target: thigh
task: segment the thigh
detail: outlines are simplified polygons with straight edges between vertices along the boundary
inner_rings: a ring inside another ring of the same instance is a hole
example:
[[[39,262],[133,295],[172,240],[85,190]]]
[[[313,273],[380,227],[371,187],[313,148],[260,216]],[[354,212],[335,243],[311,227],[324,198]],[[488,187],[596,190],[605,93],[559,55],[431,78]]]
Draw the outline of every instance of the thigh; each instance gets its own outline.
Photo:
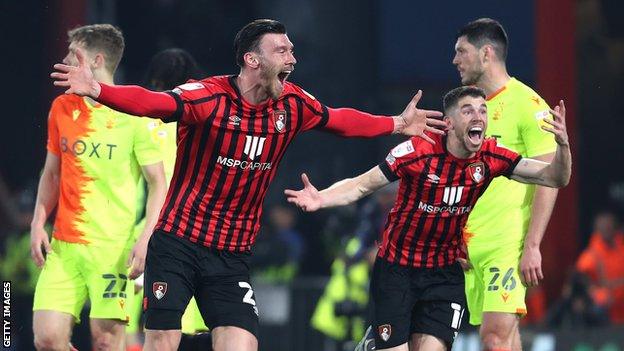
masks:
[[[410,315],[415,302],[415,295],[411,288],[410,279],[409,268],[389,263],[383,259],[378,257],[375,262],[371,279],[371,296],[373,303],[373,327],[377,349],[389,349],[407,343],[409,339],[410,327]]]
[[[499,250],[491,253],[488,259],[484,260],[483,269],[483,281],[485,285],[482,311],[484,312],[501,312],[522,315],[526,314],[526,306],[525,302],[526,288],[521,282],[519,274],[519,263],[521,250]]]
[[[95,247],[85,246],[84,253],[81,263],[83,267],[82,271],[87,283],[91,307],[89,315],[91,319],[104,319],[121,321],[125,323],[129,320],[129,316],[127,302],[128,295],[133,293],[133,288],[132,284],[128,282],[128,269],[126,263],[130,250],[129,248]]]
[[[429,269],[418,273],[422,276],[418,280],[418,288],[422,293],[412,312],[412,333],[424,334],[432,336],[443,341],[450,350],[453,342],[459,331],[462,322],[466,304],[464,289],[464,274],[458,262],[447,267]]]
[[[52,246],[53,251],[47,255],[45,264],[39,276],[35,291],[33,306],[33,311],[44,310],[48,310],[62,312],[72,315],[76,322],[79,322],[80,312],[88,296],[87,284],[79,269],[79,253],[76,249],[76,245],[53,239]]]
[[[195,279],[198,268],[195,262],[195,249],[192,243],[187,243],[178,238],[174,238],[172,234],[156,231],[152,236],[148,245],[144,278],[144,291],[143,306],[145,314],[145,328],[153,330],[181,330],[181,317],[195,289]]]
[[[208,328],[212,330],[218,327],[237,327],[243,329],[256,336],[258,332],[258,312],[253,289],[250,283],[249,274],[249,255],[244,253],[236,253],[212,250],[206,250],[201,262],[202,274],[198,284],[198,288],[195,296],[199,310]]]
[[[70,342],[72,329],[74,324],[74,317],[70,314],[62,312],[46,310],[38,310],[33,312],[33,327],[34,341],[37,346],[54,344],[59,345],[66,345]]]

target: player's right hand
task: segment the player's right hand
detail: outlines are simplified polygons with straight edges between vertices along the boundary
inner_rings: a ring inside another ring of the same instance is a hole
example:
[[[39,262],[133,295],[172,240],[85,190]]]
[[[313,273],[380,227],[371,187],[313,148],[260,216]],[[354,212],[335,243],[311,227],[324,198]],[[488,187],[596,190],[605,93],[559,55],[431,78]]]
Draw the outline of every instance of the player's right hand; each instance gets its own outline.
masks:
[[[43,253],[44,249],[46,254],[52,253],[52,250],[49,239],[48,234],[43,227],[32,227],[31,230],[31,256],[33,260],[37,267],[42,268],[45,262],[45,257]]]
[[[80,49],[76,49],[76,57],[78,61],[78,66],[72,66],[59,63],[54,65],[55,72],[51,73],[51,77],[55,79],[53,83],[55,86],[68,87],[64,94],[74,94],[91,97],[95,99],[99,96],[101,89],[100,85],[95,79],[91,70],[91,69],[85,59],[84,53]]]
[[[304,185],[303,189],[298,191],[287,189],[284,192],[287,197],[287,201],[294,204],[306,212],[312,212],[318,210],[321,206],[321,196],[319,192],[311,183],[304,172],[301,177]]]

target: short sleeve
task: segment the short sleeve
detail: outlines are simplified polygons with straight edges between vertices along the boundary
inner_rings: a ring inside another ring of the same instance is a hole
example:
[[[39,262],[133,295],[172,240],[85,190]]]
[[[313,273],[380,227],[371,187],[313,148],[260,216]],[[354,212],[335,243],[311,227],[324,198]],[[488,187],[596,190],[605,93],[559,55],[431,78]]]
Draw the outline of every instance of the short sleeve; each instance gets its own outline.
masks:
[[[59,135],[58,120],[59,116],[62,112],[62,108],[61,103],[57,98],[53,102],[48,115],[47,126],[48,135],[47,140],[47,150],[55,155],[59,156],[61,152],[59,142]]]
[[[501,175],[510,178],[515,168],[522,158],[522,156],[515,152],[492,140],[493,147],[487,149],[491,149],[485,153],[489,156],[489,166],[493,177],[499,176]]]
[[[522,104],[523,110],[520,120],[519,129],[520,127],[520,133],[526,149],[526,157],[534,157],[555,152],[556,150],[556,143],[554,137],[551,133],[545,131],[540,127],[547,125],[543,120],[547,118],[551,119],[553,118],[549,111],[550,109],[546,102],[536,94]]]
[[[411,164],[415,158],[416,151],[413,138],[394,147],[388,154],[385,160],[379,166],[382,172],[390,182],[395,181],[406,176],[407,174],[407,165]]]
[[[163,121],[168,122],[176,121],[185,124],[194,124],[202,122],[208,118],[214,111],[219,101],[219,97],[223,95],[217,92],[200,82],[190,81],[166,92],[176,100],[176,111],[169,117],[163,119]]]
[[[303,123],[301,131],[304,131],[325,126],[327,123],[329,116],[327,107],[306,91],[298,87],[297,88],[297,95],[302,100],[303,106]]]
[[[162,155],[159,146],[152,136],[153,122],[150,118],[140,117],[142,118],[134,118],[135,130],[133,150],[138,163],[141,166],[150,165],[162,161]]]

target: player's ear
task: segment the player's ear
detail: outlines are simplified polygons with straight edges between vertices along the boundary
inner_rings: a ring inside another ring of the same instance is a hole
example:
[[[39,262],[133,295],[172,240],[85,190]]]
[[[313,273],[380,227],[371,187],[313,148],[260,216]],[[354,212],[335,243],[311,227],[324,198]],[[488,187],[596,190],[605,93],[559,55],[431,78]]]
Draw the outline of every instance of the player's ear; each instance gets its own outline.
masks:
[[[484,62],[490,62],[494,60],[495,53],[494,48],[492,45],[488,44],[485,45],[484,44],[480,50],[480,53]]]
[[[248,52],[244,54],[244,60],[246,65],[254,69],[259,67],[259,63],[260,63],[257,53],[253,52]]]
[[[92,69],[94,69],[103,68],[105,65],[105,59],[103,54],[101,53],[97,53],[93,59],[92,63],[91,64]]]
[[[453,130],[452,119],[449,115],[445,115],[443,118],[443,120],[446,124],[447,125],[446,130]]]

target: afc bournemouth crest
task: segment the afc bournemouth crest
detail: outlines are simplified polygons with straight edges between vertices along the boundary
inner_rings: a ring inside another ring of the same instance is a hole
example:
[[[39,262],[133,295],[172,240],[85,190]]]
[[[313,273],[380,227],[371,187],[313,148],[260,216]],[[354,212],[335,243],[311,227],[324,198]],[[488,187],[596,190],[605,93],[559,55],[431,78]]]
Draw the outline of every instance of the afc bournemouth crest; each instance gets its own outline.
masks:
[[[282,110],[276,110],[275,112],[274,110],[272,117],[275,128],[277,132],[282,133],[285,131],[286,115],[286,111]]]
[[[484,177],[484,166],[483,162],[477,162],[470,164],[468,167],[468,171],[471,177],[474,181],[478,183],[482,181]]]
[[[158,300],[162,299],[165,295],[167,291],[167,283],[165,282],[154,282],[153,285],[153,291],[154,295]]]
[[[378,327],[378,331],[380,336],[383,341],[388,341],[391,335],[391,325],[389,324],[385,324]]]

